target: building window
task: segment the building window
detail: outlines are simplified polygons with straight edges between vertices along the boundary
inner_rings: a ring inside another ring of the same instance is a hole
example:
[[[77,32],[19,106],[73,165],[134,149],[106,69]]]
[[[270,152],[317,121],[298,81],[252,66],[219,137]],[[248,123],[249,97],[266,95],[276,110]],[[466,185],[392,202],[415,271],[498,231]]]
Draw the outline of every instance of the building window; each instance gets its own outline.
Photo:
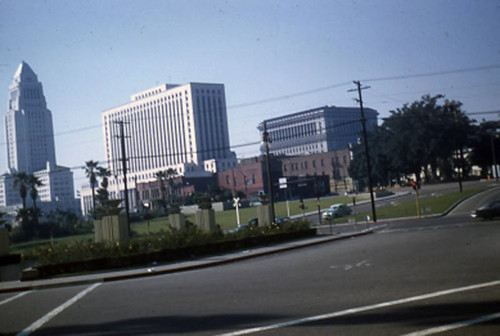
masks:
[[[315,168],[316,168],[316,162],[314,159],[312,162],[312,167]]]

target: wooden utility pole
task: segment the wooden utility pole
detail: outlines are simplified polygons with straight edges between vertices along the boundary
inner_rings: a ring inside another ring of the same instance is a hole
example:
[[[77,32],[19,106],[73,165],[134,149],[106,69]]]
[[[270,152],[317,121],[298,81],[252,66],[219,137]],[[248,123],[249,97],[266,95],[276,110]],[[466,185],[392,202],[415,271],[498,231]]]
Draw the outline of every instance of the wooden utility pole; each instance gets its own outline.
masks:
[[[365,153],[367,166],[368,180],[370,194],[372,213],[374,223],[377,221],[375,204],[374,199],[373,190],[373,186],[371,172],[371,168],[369,152],[369,148],[367,139],[366,124],[366,119],[364,115],[363,103],[362,98],[362,89],[367,89],[370,87],[361,87],[360,81],[353,81],[357,85],[357,89],[347,90],[350,92],[357,91],[358,93],[359,99],[357,99],[360,105],[360,109],[362,126],[362,130]]]
[[[266,161],[267,179],[270,207],[270,214],[272,223],[274,223],[275,219],[274,202],[273,188],[271,172],[271,167],[269,149],[269,144],[270,140],[269,138],[269,134],[267,131],[267,125],[265,120],[264,123],[263,141],[265,145],[266,155]]]
[[[131,231],[130,226],[130,221],[129,202],[127,182],[127,160],[125,148],[124,122],[125,121],[116,121],[117,124],[119,124],[120,130],[120,134],[118,137],[120,138],[122,159],[121,157],[123,174],[124,190],[124,196],[125,208],[128,225],[129,234],[129,236]]]

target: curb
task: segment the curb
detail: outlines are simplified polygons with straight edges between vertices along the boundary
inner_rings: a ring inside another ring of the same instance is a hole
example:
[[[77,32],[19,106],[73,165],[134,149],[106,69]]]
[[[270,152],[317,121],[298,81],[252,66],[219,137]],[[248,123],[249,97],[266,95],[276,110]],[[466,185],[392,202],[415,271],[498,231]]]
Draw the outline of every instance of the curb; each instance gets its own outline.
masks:
[[[353,238],[367,234],[374,233],[374,229],[368,229],[355,233],[343,234],[326,239],[322,239],[301,244],[294,244],[294,242],[287,243],[288,246],[279,247],[265,251],[215,261],[201,262],[198,264],[182,266],[161,270],[155,270],[152,267],[145,270],[130,274],[116,274],[118,271],[108,276],[97,277],[86,279],[77,279],[73,280],[69,279],[65,282],[63,278],[56,279],[50,282],[52,280],[44,280],[48,283],[36,283],[17,286],[13,286],[9,288],[0,288],[0,293],[8,293],[33,290],[53,288],[78,285],[91,284],[99,282],[109,282],[161,275],[183,272],[217,266],[263,256],[270,255],[300,248],[307,247],[344,239]],[[321,238],[321,236],[316,237]]]

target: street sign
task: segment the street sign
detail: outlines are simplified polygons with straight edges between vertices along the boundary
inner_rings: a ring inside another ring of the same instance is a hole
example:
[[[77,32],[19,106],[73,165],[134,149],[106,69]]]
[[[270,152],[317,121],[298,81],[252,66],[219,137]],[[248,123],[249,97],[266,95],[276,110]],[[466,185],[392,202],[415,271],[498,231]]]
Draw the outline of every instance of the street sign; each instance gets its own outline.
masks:
[[[286,189],[287,187],[287,178],[279,178],[279,185],[280,189]]]

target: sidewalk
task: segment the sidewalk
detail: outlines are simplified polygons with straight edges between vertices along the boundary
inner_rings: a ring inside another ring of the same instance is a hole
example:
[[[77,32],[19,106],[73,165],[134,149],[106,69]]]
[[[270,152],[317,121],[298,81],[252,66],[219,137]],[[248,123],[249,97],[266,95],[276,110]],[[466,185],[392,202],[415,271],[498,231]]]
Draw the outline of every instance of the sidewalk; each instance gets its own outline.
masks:
[[[180,272],[210,267],[262,256],[304,247],[316,245],[333,241],[356,237],[374,232],[371,228],[362,231],[346,233],[335,235],[321,236],[270,246],[259,247],[251,250],[237,251],[226,254],[213,256],[192,260],[162,265],[152,264],[146,267],[123,270],[95,273],[83,275],[63,277],[30,281],[12,281],[0,282],[0,293],[5,293],[40,289],[63,286],[78,285],[100,282],[106,282],[158,275]]]

